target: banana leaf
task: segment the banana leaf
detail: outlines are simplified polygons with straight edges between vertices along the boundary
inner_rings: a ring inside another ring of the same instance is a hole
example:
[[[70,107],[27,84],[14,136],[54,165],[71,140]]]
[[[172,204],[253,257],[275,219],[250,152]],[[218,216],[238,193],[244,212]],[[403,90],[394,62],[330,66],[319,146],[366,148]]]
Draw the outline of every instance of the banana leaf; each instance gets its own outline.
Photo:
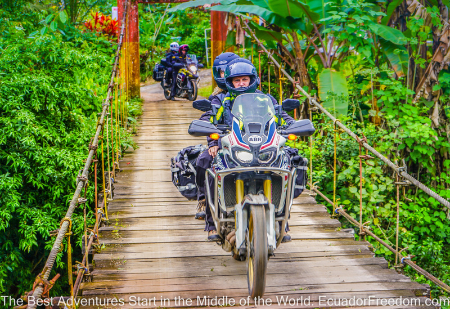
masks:
[[[178,5],[168,10],[168,12],[172,12],[184,10],[188,8],[196,7],[198,6],[202,6],[206,4],[210,4],[210,5],[219,3],[219,2],[223,4],[229,4],[237,2],[237,0],[221,0],[223,1],[217,0],[195,0],[193,1],[185,2]]]
[[[377,35],[397,45],[403,45],[407,44],[407,39],[403,34],[402,32],[394,28],[389,27],[385,25],[379,24],[373,22],[369,22],[368,25],[371,30]]]
[[[347,115],[348,105],[348,91],[346,79],[342,73],[337,71],[333,69],[323,69],[321,73],[318,76],[318,83],[319,97],[322,102],[323,107],[326,109],[338,119],[342,119],[342,117]]]
[[[399,45],[396,45],[389,41],[380,38],[379,41],[381,49],[388,59],[391,65],[398,77],[406,76],[408,69],[409,57],[407,49],[403,46]]]
[[[380,24],[387,25],[392,15],[395,10],[403,1],[404,0],[394,0],[390,3],[389,4],[387,8],[386,14],[387,15],[383,17]]]

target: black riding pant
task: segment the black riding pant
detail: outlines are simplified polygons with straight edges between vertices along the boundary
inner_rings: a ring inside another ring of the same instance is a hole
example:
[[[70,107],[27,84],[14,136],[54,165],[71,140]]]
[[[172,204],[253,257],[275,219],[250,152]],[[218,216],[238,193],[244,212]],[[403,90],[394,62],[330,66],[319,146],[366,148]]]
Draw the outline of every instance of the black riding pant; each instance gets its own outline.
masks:
[[[205,176],[206,170],[212,166],[213,158],[209,153],[207,149],[206,151],[202,152],[197,159],[196,166],[196,182],[198,190],[197,196],[198,200],[206,199],[206,185]],[[208,202],[207,200],[206,203],[205,231],[216,230]],[[212,197],[213,202],[214,200],[214,186],[213,182],[214,180],[211,176],[207,176],[209,177],[209,187]]]

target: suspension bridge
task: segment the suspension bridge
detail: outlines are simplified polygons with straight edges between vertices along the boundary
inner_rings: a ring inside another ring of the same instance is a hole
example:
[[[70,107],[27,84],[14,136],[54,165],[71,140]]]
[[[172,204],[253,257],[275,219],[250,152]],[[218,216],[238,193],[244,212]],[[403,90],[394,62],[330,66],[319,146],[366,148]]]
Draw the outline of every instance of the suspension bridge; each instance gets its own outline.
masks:
[[[45,266],[29,294],[36,298],[47,297],[54,282],[49,277],[64,238],[70,239],[72,224],[71,217],[76,207],[88,203],[82,196],[90,176],[101,174],[100,180],[94,177],[96,223],[92,229],[85,228],[83,260],[75,265],[74,274],[69,267],[70,296],[58,298],[54,301],[72,299],[82,308],[152,308],[233,306],[245,308],[263,305],[278,308],[341,308],[346,307],[423,308],[436,308],[430,301],[430,286],[416,282],[392,269],[384,258],[374,256],[372,244],[364,240],[356,241],[353,229],[342,229],[335,215],[340,214],[358,227],[362,234],[370,235],[398,257],[398,265],[408,265],[445,290],[450,291],[448,286],[415,264],[396,247],[391,246],[371,232],[369,228],[351,217],[343,209],[327,198],[313,185],[295,200],[289,222],[292,241],[281,245],[269,262],[264,299],[254,300],[248,298],[245,263],[236,261],[219,246],[208,241],[203,222],[194,220],[196,203],[187,201],[171,183],[170,160],[182,147],[206,142],[188,135],[187,129],[191,121],[199,118],[200,113],[192,108],[192,103],[184,100],[166,101],[159,84],[136,88],[136,76],[132,61],[135,49],[130,42],[135,34],[131,26],[133,18],[133,5],[124,1],[120,10],[121,30],[117,52],[112,69],[108,93],[97,126],[97,131],[91,142],[85,167],[78,177],[78,184]],[[120,126],[125,126],[127,102],[132,93],[139,93],[144,102],[142,115],[135,140],[139,147],[136,151],[120,152]],[[339,127],[392,168],[403,177],[449,208],[448,202],[391,162],[339,122],[318,103],[300,88],[310,104],[325,114]],[[333,206],[334,214],[328,214],[326,206],[316,203],[315,194],[320,194]],[[67,255],[70,268],[72,264],[69,240]],[[23,308],[36,308],[36,304],[28,304]],[[254,37],[262,49],[271,57],[261,43]]]

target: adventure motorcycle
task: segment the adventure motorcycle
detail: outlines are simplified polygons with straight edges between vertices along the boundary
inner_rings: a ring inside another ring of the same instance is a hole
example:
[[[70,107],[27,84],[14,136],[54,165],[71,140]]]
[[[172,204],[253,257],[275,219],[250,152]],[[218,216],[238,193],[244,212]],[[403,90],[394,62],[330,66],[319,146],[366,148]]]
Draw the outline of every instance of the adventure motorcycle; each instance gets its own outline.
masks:
[[[186,57],[186,63],[176,63],[172,66],[175,67],[180,68],[177,75],[176,80],[176,84],[175,93],[174,97],[185,98],[191,101],[196,100],[198,93],[198,89],[199,77],[197,73],[199,68],[203,68],[203,65],[198,63],[197,56],[189,53]],[[164,95],[167,100],[170,100],[171,94],[172,83],[170,82],[167,86],[165,83],[164,78],[161,79],[161,85],[164,91]],[[165,70],[164,74],[167,74],[167,70]],[[163,62],[161,63],[165,62],[165,58]],[[170,81],[172,78],[170,76]]]
[[[214,158],[213,167],[206,172],[206,188],[207,198],[218,234],[222,240],[222,248],[227,251],[231,251],[235,259],[247,261],[247,277],[249,294],[253,297],[262,296],[264,292],[267,263],[269,258],[282,241],[292,204],[297,170],[291,164],[289,155],[284,150],[285,142],[289,135],[310,136],[316,131],[310,120],[299,120],[287,127],[276,127],[276,118],[280,123],[282,110],[291,111],[299,106],[299,100],[287,99],[275,111],[271,98],[265,94],[241,94],[235,100],[232,110],[233,119],[231,128],[195,119],[191,124],[188,131],[192,136],[209,136],[214,139],[221,139],[222,148]],[[204,111],[212,110],[213,115],[217,113],[217,108],[207,100],[194,101],[194,108]],[[211,193],[210,181],[214,182]]]

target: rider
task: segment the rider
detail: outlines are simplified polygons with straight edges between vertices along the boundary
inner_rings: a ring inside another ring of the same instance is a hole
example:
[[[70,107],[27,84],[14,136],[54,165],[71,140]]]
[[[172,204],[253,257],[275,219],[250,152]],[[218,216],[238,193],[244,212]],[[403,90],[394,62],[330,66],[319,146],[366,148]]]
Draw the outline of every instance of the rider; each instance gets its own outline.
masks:
[[[183,66],[183,65],[187,63],[188,55],[187,57],[187,53],[189,50],[189,46],[186,44],[182,44],[184,45],[179,46],[178,55],[175,56],[175,59],[173,64],[172,65],[173,68],[172,73],[172,84],[171,91],[170,96],[171,94],[171,100],[174,100],[176,87],[176,79],[178,72]]]
[[[167,69],[167,71],[165,77],[165,82],[168,87],[170,79],[172,76],[173,69],[172,67],[175,62],[179,48],[179,44],[176,42],[172,42],[170,45],[170,49],[169,53],[166,54],[166,62],[169,66]]]
[[[206,209],[205,194],[204,190],[205,176],[206,169],[210,167],[213,159],[212,154],[213,147],[219,145],[217,140],[207,137],[209,150],[199,155],[196,166],[196,182],[198,189],[198,195],[197,199],[198,201],[197,212],[194,218],[203,220],[206,216]],[[225,82],[225,70],[228,63],[235,59],[239,58],[239,56],[231,52],[226,52],[216,57],[213,63],[213,77],[217,84],[217,86],[209,97],[209,99],[213,105],[216,105],[218,109],[221,107],[223,99],[226,97],[227,89]],[[208,111],[201,116],[200,120],[210,121],[212,115],[212,111]]]
[[[222,102],[222,104],[217,113],[216,118],[219,124],[225,124],[231,127],[232,119],[231,111],[235,99],[238,95],[246,93],[263,93],[257,89],[260,82],[255,68],[249,60],[239,58],[230,62],[227,66],[225,72],[225,82],[228,92]],[[205,230],[208,231],[208,240],[215,241],[219,239],[209,207],[206,207],[206,225]],[[216,156],[221,144],[210,146],[208,153],[211,157],[210,160],[210,164],[212,163],[212,158]],[[295,120],[284,111],[281,113],[282,119],[282,124],[291,124]],[[269,95],[268,95],[272,100],[274,107],[278,106],[276,99]],[[201,154],[197,160],[197,166],[203,162],[199,162]],[[290,240],[288,236],[285,240]],[[210,168],[210,165],[204,169]],[[210,121],[213,121],[212,116]]]

